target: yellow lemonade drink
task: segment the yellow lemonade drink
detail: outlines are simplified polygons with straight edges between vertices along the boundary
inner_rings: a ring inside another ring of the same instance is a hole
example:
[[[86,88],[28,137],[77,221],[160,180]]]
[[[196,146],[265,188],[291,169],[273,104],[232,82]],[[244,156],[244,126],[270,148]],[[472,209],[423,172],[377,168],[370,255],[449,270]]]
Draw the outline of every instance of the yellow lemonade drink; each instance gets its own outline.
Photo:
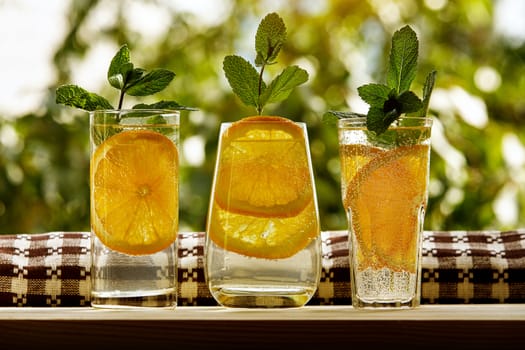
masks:
[[[90,186],[91,190],[91,223],[92,239],[91,304],[96,307],[114,307],[151,306],[172,307],[176,305],[176,240],[178,232],[179,192],[179,111],[135,110],[112,110],[108,111],[95,111],[90,114],[91,154]]]
[[[430,146],[431,118],[412,118],[404,117],[391,126],[387,131],[379,136],[367,130],[364,118],[343,119],[339,121],[339,134],[341,169],[341,181],[342,199],[349,223],[352,302],[354,306],[415,306],[419,304],[420,292],[420,249],[428,189]]]
[[[316,196],[305,125],[279,117],[249,117],[233,123],[223,123],[221,127],[219,145],[207,222],[206,260],[205,267],[207,281],[210,291],[220,305],[233,307],[295,307],[305,305],[316,292],[320,275],[320,230]]]

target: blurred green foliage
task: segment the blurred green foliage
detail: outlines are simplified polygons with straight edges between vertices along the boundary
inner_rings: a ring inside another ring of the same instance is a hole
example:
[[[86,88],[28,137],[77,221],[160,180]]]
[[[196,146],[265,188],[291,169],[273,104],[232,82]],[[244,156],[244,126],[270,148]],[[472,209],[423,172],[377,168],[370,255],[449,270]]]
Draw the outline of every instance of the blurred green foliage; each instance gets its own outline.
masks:
[[[341,203],[336,128],[322,122],[322,114],[329,109],[347,111],[358,108],[357,86],[369,82],[382,82],[392,32],[408,23],[417,31],[420,42],[419,69],[414,88],[422,84],[427,73],[434,68],[438,71],[436,86],[431,102],[431,111],[435,119],[431,160],[431,185],[425,228],[435,230],[470,229],[508,229],[525,225],[525,44],[505,39],[494,30],[494,3],[488,0],[428,1],[376,1],[344,0],[322,1],[216,1],[224,17],[219,21],[205,22],[197,15],[179,10],[168,2],[132,1],[155,7],[170,18],[164,33],[153,39],[128,18],[129,2],[85,0],[71,2],[68,16],[69,26],[54,58],[57,79],[37,112],[0,120],[0,157],[0,233],[28,233],[61,230],[89,230],[89,154],[87,113],[55,104],[54,91],[58,85],[68,83],[83,84],[74,80],[74,69],[99,45],[115,47],[108,60],[124,42],[129,45],[133,61],[143,68],[163,67],[174,71],[177,75],[169,87],[154,98],[174,99],[185,105],[197,107],[199,112],[184,112],[181,119],[182,160],[181,165],[180,230],[204,230],[216,152],[219,123],[255,114],[234,96],[224,77],[221,64],[225,55],[238,54],[252,61],[254,33],[260,20],[267,12],[277,11],[287,24],[288,39],[280,55],[275,73],[283,69],[279,65],[297,64],[310,72],[310,81],[295,90],[286,102],[268,106],[265,112],[307,122],[323,230],[345,229],[346,220]],[[108,10],[113,21],[100,27],[93,26],[93,18]],[[105,81],[96,92],[110,98],[117,93]],[[105,79],[105,68],[92,74]],[[201,163],[198,157],[203,151],[205,156]],[[432,4],[443,5],[432,10]]]

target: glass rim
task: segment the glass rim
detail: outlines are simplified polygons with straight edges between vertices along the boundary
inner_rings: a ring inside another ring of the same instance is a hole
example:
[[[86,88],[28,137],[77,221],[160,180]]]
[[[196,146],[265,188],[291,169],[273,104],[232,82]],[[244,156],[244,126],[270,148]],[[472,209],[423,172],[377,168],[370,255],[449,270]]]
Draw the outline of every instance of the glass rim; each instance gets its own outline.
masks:
[[[243,123],[266,124],[279,123],[281,122],[275,120],[271,120],[269,121],[243,121]],[[297,124],[304,124],[306,125],[307,123],[303,121],[298,121],[290,120],[292,123]],[[223,121],[219,123],[222,124],[232,124],[238,122],[236,121]]]
[[[238,119],[230,121],[221,121],[220,124],[231,124],[242,121],[244,123],[260,123],[258,124],[265,123],[269,124],[274,123],[282,123],[282,121],[280,120],[274,120],[270,119],[264,120],[243,120],[246,118],[251,118],[249,117],[242,117]],[[306,125],[307,123],[303,121],[296,121],[290,118],[277,115],[265,115],[265,117],[277,117],[286,119],[293,123],[298,124],[302,124]]]
[[[130,109],[102,109],[90,111],[89,112],[90,115],[97,114],[108,114],[112,115],[121,114],[137,114],[141,113],[164,114],[180,114],[181,110],[177,109],[155,109],[157,108],[134,109],[128,108]]]
[[[281,124],[282,122],[278,120],[251,120],[242,122],[252,126],[259,125],[266,125],[268,126]],[[233,124],[242,120],[242,118],[237,120],[231,121],[221,121],[219,124],[219,134],[226,132]],[[292,120],[288,118],[295,126],[299,128],[304,135],[308,135],[308,124],[304,121],[298,121]]]
[[[361,126],[366,125],[367,118],[366,115],[361,114],[357,113],[352,113],[356,117],[351,117],[339,118],[337,121],[337,125],[340,127],[356,126]],[[409,125],[412,126],[431,126],[433,122],[433,118],[429,116],[422,117],[402,115],[394,121],[391,125],[395,127],[401,121],[411,121],[418,123],[415,125]]]
[[[225,122],[220,122],[219,127],[220,131],[219,132],[221,133],[226,130],[230,128],[236,121],[223,121]],[[292,123],[302,130],[302,132],[306,132],[307,134],[308,127],[307,123],[303,121],[295,121],[291,120]],[[268,125],[275,124],[279,124],[279,121],[274,120],[272,121],[246,121],[245,123],[253,124],[253,125],[257,124]]]

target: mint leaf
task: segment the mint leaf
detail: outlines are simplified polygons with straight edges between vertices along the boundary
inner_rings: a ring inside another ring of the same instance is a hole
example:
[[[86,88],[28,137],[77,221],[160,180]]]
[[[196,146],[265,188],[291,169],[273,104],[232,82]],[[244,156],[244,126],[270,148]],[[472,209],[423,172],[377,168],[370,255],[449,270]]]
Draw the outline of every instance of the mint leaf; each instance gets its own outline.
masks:
[[[409,90],[410,86],[416,75],[418,51],[418,40],[415,32],[407,25],[402,28],[393,34],[389,63],[389,69],[387,75],[387,85],[395,90],[397,94]]]
[[[434,70],[428,74],[423,87],[423,95],[422,108],[417,112],[416,116],[418,116],[423,117],[427,115],[429,105],[430,97],[432,93],[435,82],[437,72]]]
[[[409,114],[417,116],[426,116],[430,97],[435,83],[436,71],[432,71],[427,77],[423,89],[423,101],[414,92],[410,91],[410,87],[416,75],[419,42],[416,34],[407,24],[393,34],[386,84],[366,84],[358,87],[358,95],[370,106],[367,115],[367,129],[373,132],[378,136],[386,131],[392,123],[398,119],[402,114]],[[331,111],[329,113],[338,118],[347,118],[357,114]],[[328,116],[323,118],[329,120]]]
[[[345,116],[340,116],[336,115],[339,113],[343,113],[345,112],[330,111],[323,113],[323,120],[322,118],[323,123],[331,125],[336,125],[339,118],[345,118]]]
[[[290,94],[295,87],[307,81],[308,79],[308,73],[304,70],[297,66],[291,66],[286,68],[273,80],[260,97],[260,105],[264,105],[267,103],[272,103],[282,101],[289,97]]]
[[[121,46],[119,50],[112,59],[107,73],[108,77],[118,74],[122,72],[122,66],[126,65],[131,62],[130,61],[130,52],[128,48],[127,44],[125,44]]]
[[[151,104],[142,104],[144,103],[134,105],[131,109],[158,109],[179,110],[183,110],[196,111],[197,109],[189,107],[184,106],[174,101],[161,101]]]
[[[404,113],[408,113],[417,111],[422,108],[422,102],[412,91],[406,91],[397,96],[393,90],[388,94],[387,100],[382,103],[371,105],[367,115],[367,126],[368,130],[373,131],[378,135],[387,130],[390,125]]]
[[[409,113],[416,112],[422,108],[423,104],[419,97],[415,95],[412,91],[406,91],[399,95],[397,99],[397,100],[400,105],[400,111],[403,113]]]
[[[255,62],[256,66],[261,66],[265,64],[272,64],[276,58],[286,39],[286,28],[282,19],[275,13],[270,13],[264,17],[259,26],[256,35],[255,41],[256,57]]]
[[[323,114],[323,122],[327,124],[336,124],[338,119],[353,118],[362,118],[367,116],[362,114],[351,112],[346,112],[330,110]]]
[[[381,108],[375,107],[371,107],[368,112],[367,117],[366,123],[367,125],[367,129],[376,133],[377,136],[385,132],[389,127],[392,122],[399,118],[400,114],[396,109],[386,112],[384,112]]]
[[[134,68],[129,71],[127,75],[125,84],[122,90],[126,90],[131,86],[137,83],[143,76],[146,71],[145,69],[139,68]]]
[[[268,88],[263,80],[264,72],[266,65],[274,64],[278,54],[286,39],[286,28],[282,19],[275,13],[270,13],[263,18],[258,27],[255,40],[256,57],[255,62],[255,67],[261,67],[260,72],[251,64],[243,58],[235,55],[226,56],[223,62],[223,69],[230,85],[233,91],[242,101],[246,105],[256,107],[258,114],[261,115],[264,107],[267,103],[278,102],[287,98],[295,87],[307,81],[308,75],[306,71],[296,66],[291,66],[286,68],[272,81]]]
[[[435,83],[437,72],[434,70],[428,74],[423,88],[423,101],[428,107],[428,103]]]
[[[367,84],[358,88],[358,93],[361,98],[371,106],[383,106],[385,102],[389,99],[389,96],[392,90],[391,88],[385,85],[381,84]]]
[[[174,72],[164,69],[155,69],[150,72],[142,76],[136,80],[129,83],[125,88],[125,92],[132,96],[146,96],[154,94],[163,90],[172,81],[175,76]]]
[[[82,88],[75,85],[64,85],[57,88],[56,93],[56,103],[74,107],[89,111],[93,111],[99,109],[113,109],[113,107],[105,98],[94,93],[89,92]]]
[[[155,115],[150,117],[146,120],[147,125],[148,124],[155,124],[153,125],[167,124],[167,122],[165,118],[163,116],[159,115]]]
[[[107,77],[110,85],[118,89],[123,89],[126,82],[128,73],[133,69],[133,65],[130,61],[130,53],[128,48],[126,44],[121,47],[117,53],[112,59],[107,73]]]
[[[130,60],[130,52],[127,45],[123,44],[120,48],[111,61],[107,73],[107,78],[110,85],[120,90],[119,100],[117,109],[121,109],[123,104],[123,100],[126,93],[133,96],[147,96],[161,91],[166,88],[175,76],[175,73],[165,69],[156,68],[149,72],[141,68],[134,68],[133,64]],[[98,109],[115,109],[105,98],[87,91],[75,85],[64,85],[56,89],[56,103],[70,106],[90,111]],[[132,108],[138,109],[151,108],[163,109],[196,110],[192,108],[183,106],[173,101],[161,101],[152,105],[141,104],[136,105]]]
[[[241,100],[244,104],[256,107],[258,110],[260,106],[259,101],[259,76],[255,68],[250,63],[240,56],[232,55],[224,57],[223,67],[226,77],[233,91]],[[263,92],[266,88],[266,87],[263,81],[262,86]]]
[[[108,80],[111,86],[112,86],[120,90],[124,88],[126,82],[126,78],[129,72],[129,71],[133,70],[133,64],[131,63],[126,64],[128,65],[123,66],[123,72],[108,76]]]
[[[387,118],[385,114],[381,108],[375,107],[370,107],[369,112],[368,110],[366,124],[368,130],[373,131],[378,135],[381,134],[388,129],[389,125],[385,122]],[[390,120],[395,113],[390,112]]]

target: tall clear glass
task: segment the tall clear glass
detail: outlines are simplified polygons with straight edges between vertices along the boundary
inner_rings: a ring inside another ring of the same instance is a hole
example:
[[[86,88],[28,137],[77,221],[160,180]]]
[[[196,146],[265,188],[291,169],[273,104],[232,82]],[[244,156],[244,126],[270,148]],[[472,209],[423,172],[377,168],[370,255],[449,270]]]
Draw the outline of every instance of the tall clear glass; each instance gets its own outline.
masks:
[[[138,110],[102,110],[90,112],[90,193],[92,242],[91,253],[91,305],[97,307],[175,307],[177,300],[177,277],[176,240],[178,232],[179,198],[179,111],[163,110]]]
[[[321,248],[319,219],[316,194],[308,141],[306,124],[261,117],[260,119],[221,124],[217,156],[206,227],[205,268],[207,284],[213,296],[220,305],[229,307],[262,308],[297,307],[305,305],[314,294],[318,286],[321,268]]]
[[[366,118],[361,117],[340,119],[338,124],[339,149],[341,165],[341,180],[342,200],[348,219],[352,300],[353,306],[359,308],[372,307],[416,307],[420,302],[421,268],[421,243],[425,212],[427,206],[430,156],[430,142],[432,119],[401,116],[384,134],[377,135],[366,128]]]

